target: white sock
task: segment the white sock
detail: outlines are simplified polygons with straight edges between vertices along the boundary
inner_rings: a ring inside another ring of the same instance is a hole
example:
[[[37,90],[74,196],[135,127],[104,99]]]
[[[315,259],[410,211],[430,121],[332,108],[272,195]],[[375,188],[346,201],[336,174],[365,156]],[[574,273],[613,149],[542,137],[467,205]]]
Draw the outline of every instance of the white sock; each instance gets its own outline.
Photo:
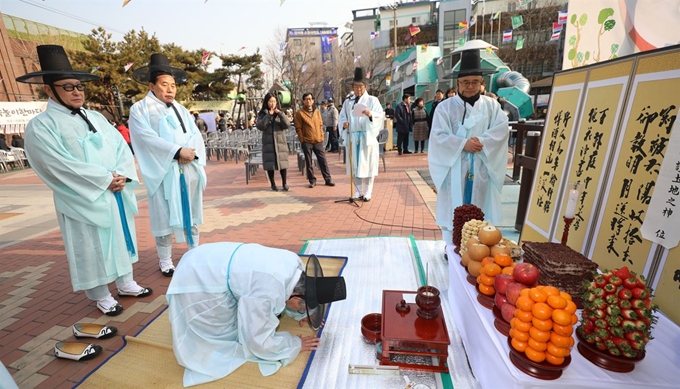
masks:
[[[161,269],[161,270],[165,271],[172,268],[174,269],[172,258],[168,258],[164,259],[160,259],[159,261],[159,265]]]
[[[131,281],[119,284],[116,285],[119,290],[123,292],[132,292],[132,293],[141,291],[143,288],[140,286],[133,280],[134,281]]]
[[[101,299],[97,301],[100,306],[106,310],[108,310],[118,304],[116,300],[109,294],[109,296],[103,299]]]
[[[369,177],[371,178],[366,178],[363,180],[366,185],[366,189],[364,192],[364,196],[368,198],[371,198],[372,194],[374,179],[374,177]]]

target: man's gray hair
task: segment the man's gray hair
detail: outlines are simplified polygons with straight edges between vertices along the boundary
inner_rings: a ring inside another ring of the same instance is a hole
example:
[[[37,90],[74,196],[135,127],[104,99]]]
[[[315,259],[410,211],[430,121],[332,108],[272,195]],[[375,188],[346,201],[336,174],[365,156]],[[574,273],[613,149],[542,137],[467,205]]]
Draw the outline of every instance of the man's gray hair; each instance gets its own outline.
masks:
[[[293,290],[293,293],[296,294],[301,295],[305,295],[306,293],[306,275],[304,271],[301,274],[299,279]]]

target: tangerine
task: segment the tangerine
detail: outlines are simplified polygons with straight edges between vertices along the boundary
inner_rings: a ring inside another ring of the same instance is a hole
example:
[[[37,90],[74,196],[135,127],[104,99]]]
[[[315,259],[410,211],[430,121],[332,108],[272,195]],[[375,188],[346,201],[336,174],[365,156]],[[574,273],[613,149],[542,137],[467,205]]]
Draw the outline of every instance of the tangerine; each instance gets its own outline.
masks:
[[[571,343],[570,339],[574,339],[572,337],[568,336],[563,336],[558,334],[554,332],[553,331],[550,335],[550,342],[552,342],[555,346],[565,348],[569,347]]]
[[[527,340],[528,347],[536,351],[545,351],[547,348],[547,343],[545,342],[539,342],[534,339],[535,338],[530,337],[528,341]]]
[[[546,360],[545,358],[546,362],[547,362],[553,365],[561,365],[564,363],[564,359],[566,359],[562,357],[558,357],[554,356],[548,352],[545,353]]]
[[[529,288],[525,288],[520,291],[520,296],[527,296],[528,298],[529,294]]]
[[[526,342],[530,339],[530,335],[528,332],[524,332],[516,330],[515,329],[513,338],[519,340],[517,341]]]
[[[543,302],[538,302],[533,305],[532,309],[532,313],[534,317],[539,319],[542,320],[550,319],[552,316],[553,309],[547,304]]]
[[[520,309],[516,309],[514,313],[514,316],[521,321],[526,322],[531,322],[533,318],[533,317],[532,313],[528,311],[524,311]]]
[[[542,331],[535,327],[532,327],[529,332],[531,338],[538,342],[544,343],[549,341],[550,339],[550,331]],[[539,351],[543,351],[544,350],[539,350],[535,348],[533,348]]]
[[[562,309],[554,309],[552,313],[552,319],[554,323],[565,326],[571,325],[572,318],[570,314],[564,310]]]
[[[510,327],[514,329],[515,327],[515,322],[519,320],[514,317],[510,320]]]
[[[572,299],[571,295],[565,292],[561,291],[560,292],[560,296],[569,301],[572,301]]]
[[[537,318],[533,318],[532,321],[533,326],[539,330],[544,331],[548,331],[552,330],[553,325],[553,321],[549,319],[545,320],[542,320]]]
[[[544,303],[547,299],[548,295],[541,290],[537,288],[531,288],[529,292],[529,297],[535,302],[540,303]]]
[[[490,296],[495,294],[495,290],[493,286],[489,286],[482,284],[478,284],[479,290],[482,294]]]
[[[516,307],[523,311],[531,312],[535,302],[532,300],[527,296],[520,296],[517,300],[515,306],[516,304]]]
[[[545,352],[541,351],[537,351],[528,347],[526,347],[525,351],[524,351],[527,358],[534,362],[539,363],[543,362],[546,359]]]
[[[578,317],[574,314],[572,314],[571,317],[571,325],[574,325],[578,323]]]
[[[492,286],[494,285],[494,277],[483,271],[487,267],[483,267],[481,271],[482,274],[478,277],[480,286],[481,285]]]
[[[552,330],[559,335],[566,336],[571,336],[573,332],[573,326],[571,325],[562,325],[555,323],[553,324],[553,328]]]
[[[547,353],[548,353],[556,357],[565,357],[569,354],[569,350],[567,348],[555,346],[552,342],[547,342]]]
[[[482,267],[487,266],[485,265],[490,264],[494,263],[494,258],[489,256],[482,259],[481,264],[482,262]]]
[[[569,337],[570,343],[568,347],[569,347],[569,349],[574,346],[575,342],[573,337]]]
[[[512,258],[508,255],[503,253],[499,253],[494,256],[494,259],[495,263],[502,267],[511,266],[513,262]]]
[[[489,276],[495,276],[501,273],[501,268],[498,264],[494,263],[493,263],[482,266],[484,267],[484,273]]]
[[[511,266],[507,266],[509,267],[504,267],[501,272],[501,274],[509,275],[513,275],[514,268]]]
[[[566,311],[570,314],[574,314],[576,312],[577,308],[576,304],[572,301],[571,300],[567,300],[567,304],[565,308],[563,309]]]
[[[549,295],[547,301],[546,301],[549,306],[554,309],[562,309],[566,307],[567,305],[567,300],[558,295]]]
[[[546,286],[541,290],[549,296],[559,296],[560,294],[560,293],[559,289],[553,286]]]
[[[527,348],[527,343],[525,342],[518,341],[518,340],[513,338],[511,341],[511,344],[514,349],[520,352],[524,352]]]
[[[532,323],[528,322],[523,322],[519,320],[516,320],[515,322],[515,326],[514,328],[519,331],[528,333],[532,327]]]

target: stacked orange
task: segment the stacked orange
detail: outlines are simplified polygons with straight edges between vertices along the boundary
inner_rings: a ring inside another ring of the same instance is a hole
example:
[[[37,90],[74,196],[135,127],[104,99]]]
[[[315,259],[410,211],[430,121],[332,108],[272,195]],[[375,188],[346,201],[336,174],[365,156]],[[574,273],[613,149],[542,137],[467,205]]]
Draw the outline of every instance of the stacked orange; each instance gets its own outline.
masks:
[[[574,343],[572,336],[574,324],[579,321],[575,314],[576,306],[570,295],[552,286],[538,286],[533,288],[528,288],[521,291],[520,296],[517,300],[514,316],[510,323],[511,328],[509,332],[511,339],[511,347],[520,352],[524,352],[527,358],[538,363],[545,361],[553,365],[559,365],[564,362],[564,358],[570,354],[570,350]]]
[[[495,290],[494,286],[495,278],[498,274],[507,274],[512,276],[515,264],[513,260],[509,255],[502,253],[498,253],[491,257],[492,256],[487,257],[482,260],[482,266],[480,269],[480,274],[477,278],[478,290],[485,295],[492,296],[495,294]]]

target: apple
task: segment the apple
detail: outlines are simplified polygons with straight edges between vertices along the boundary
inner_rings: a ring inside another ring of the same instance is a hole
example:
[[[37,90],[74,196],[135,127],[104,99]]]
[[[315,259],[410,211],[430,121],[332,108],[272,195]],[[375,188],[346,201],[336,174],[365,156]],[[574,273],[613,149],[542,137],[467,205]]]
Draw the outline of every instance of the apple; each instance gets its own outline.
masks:
[[[507,287],[506,292],[506,297],[509,303],[513,305],[515,305],[516,302],[520,295],[521,290],[525,289],[528,287],[526,285],[515,282],[511,282]]]
[[[505,303],[501,308],[501,314],[504,320],[509,323],[511,321],[514,316],[514,312],[516,308],[513,304],[507,303]]]
[[[494,302],[495,306],[499,308],[500,309],[503,305],[503,304],[507,302],[507,299],[505,295],[506,294],[500,293],[498,291],[495,293]]]
[[[537,267],[531,264],[527,263],[520,263],[515,266],[513,273],[513,277],[515,281],[528,286],[535,284],[538,281],[540,273]]]
[[[507,289],[507,286],[514,281],[513,277],[510,275],[504,274],[500,274],[495,277],[494,284],[494,290],[495,288],[497,294],[500,293],[505,294]]]

